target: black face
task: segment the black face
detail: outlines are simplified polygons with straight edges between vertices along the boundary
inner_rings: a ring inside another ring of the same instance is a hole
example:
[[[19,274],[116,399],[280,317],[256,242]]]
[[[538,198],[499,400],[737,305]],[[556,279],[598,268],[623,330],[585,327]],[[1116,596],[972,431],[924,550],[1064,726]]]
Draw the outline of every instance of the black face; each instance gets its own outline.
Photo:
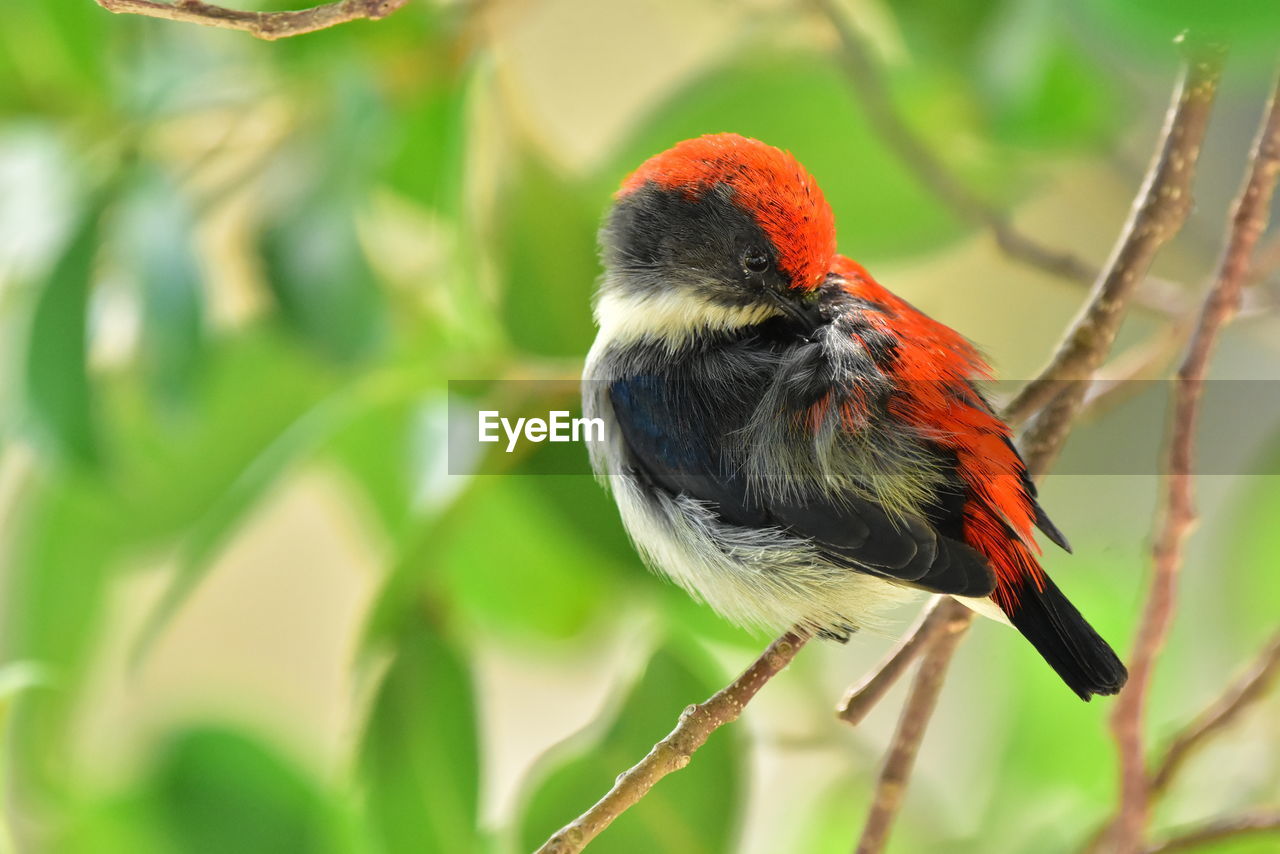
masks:
[[[643,295],[655,295],[673,290],[683,290],[712,304],[729,307],[769,304],[791,315],[806,311],[804,296],[792,290],[789,276],[777,267],[777,251],[752,216],[731,202],[732,189],[723,184],[695,199],[650,183],[621,199],[611,211],[601,232],[602,255],[613,285]]]

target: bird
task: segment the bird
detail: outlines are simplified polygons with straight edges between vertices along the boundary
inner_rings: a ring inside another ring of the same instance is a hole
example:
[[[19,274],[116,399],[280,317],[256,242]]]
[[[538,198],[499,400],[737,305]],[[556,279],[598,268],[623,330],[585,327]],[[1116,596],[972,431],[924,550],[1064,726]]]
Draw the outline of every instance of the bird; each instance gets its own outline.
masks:
[[[742,135],[721,132],[689,139],[645,161],[621,183],[598,233],[603,272],[593,304],[597,331],[581,380],[584,415],[604,423],[603,436],[588,445],[592,468],[615,499],[624,528],[647,564],[735,623],[774,630],[796,627],[840,642],[922,592],[949,595],[1017,629],[1079,697],[1116,694],[1128,676],[1123,663],[1043,570],[1033,528],[1068,553],[1071,545],[1038,504],[1037,490],[1006,426],[983,393],[993,371],[973,343],[882,286],[860,264],[838,253],[834,215],[816,181],[791,153]]]

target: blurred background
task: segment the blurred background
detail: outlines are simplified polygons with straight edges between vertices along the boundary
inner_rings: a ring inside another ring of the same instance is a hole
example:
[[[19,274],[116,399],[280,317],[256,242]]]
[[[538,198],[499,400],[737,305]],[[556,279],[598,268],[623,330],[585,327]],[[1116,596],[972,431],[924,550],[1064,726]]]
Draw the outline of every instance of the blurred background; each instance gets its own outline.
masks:
[[[672,725],[680,710],[719,688],[769,640],[732,628],[639,565],[606,494],[585,474],[542,474],[534,458],[445,459],[451,409],[448,380],[497,396],[515,379],[573,378],[590,343],[595,229],[617,183],[644,158],[694,134],[734,130],[792,150],[816,176],[836,211],[842,248],[900,294],[981,344],[1005,380],[1034,376],[1082,299],[1084,288],[1002,257],[988,234],[943,206],[877,134],[843,74],[831,21],[804,2],[703,0],[415,0],[393,16],[270,44],[239,33],[106,13],[88,0],[8,4],[0,31],[0,694],[5,805],[0,852],[527,852],[593,802]],[[1263,99],[1280,24],[1274,5],[1030,0],[854,0],[836,5],[865,35],[895,105],[948,168],[1037,239],[1101,265],[1122,223],[1155,140],[1177,67],[1173,36],[1185,25],[1231,30],[1237,41],[1201,162],[1195,214],[1156,268],[1195,299],[1211,271]],[[1074,851],[1114,803],[1115,775],[1104,700],[1082,705],[1008,628],[982,621],[963,645],[922,751],[891,852]],[[832,706],[914,617],[908,608],[895,629],[812,646],[746,712],[592,845],[599,852],[837,852],[851,849],[901,700],[901,687],[856,730],[835,721]],[[1247,428],[1230,440],[1234,472],[1200,479],[1202,523],[1189,549],[1181,611],[1151,695],[1151,732],[1162,740],[1206,704],[1274,629],[1280,609],[1280,479],[1249,472],[1280,472],[1280,421],[1262,396],[1253,409],[1211,414]],[[1042,498],[1076,552],[1046,552],[1047,568],[1116,648],[1127,649],[1145,589],[1157,477],[1144,468],[1049,477]],[[1272,697],[1193,762],[1155,816],[1162,828],[1280,799],[1280,705]],[[1060,470],[1102,447],[1157,458],[1164,417],[1155,386],[1080,426]],[[1219,378],[1273,380],[1280,374],[1280,322],[1263,315],[1231,328],[1213,368]],[[1163,334],[1161,313],[1135,309],[1120,346]],[[1204,850],[1274,852],[1274,837]]]

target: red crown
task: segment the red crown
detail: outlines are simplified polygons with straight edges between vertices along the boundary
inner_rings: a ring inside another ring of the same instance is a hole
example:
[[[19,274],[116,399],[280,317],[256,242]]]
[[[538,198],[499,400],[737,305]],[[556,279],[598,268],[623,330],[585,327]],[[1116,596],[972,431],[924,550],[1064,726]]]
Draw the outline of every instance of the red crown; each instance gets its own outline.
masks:
[[[740,207],[752,214],[779,253],[779,266],[792,277],[793,287],[809,289],[819,286],[828,272],[837,248],[833,214],[815,180],[791,154],[751,138],[725,132],[687,140],[646,161],[624,181],[617,195],[621,197],[650,182],[697,197],[720,183],[733,189],[733,199]]]

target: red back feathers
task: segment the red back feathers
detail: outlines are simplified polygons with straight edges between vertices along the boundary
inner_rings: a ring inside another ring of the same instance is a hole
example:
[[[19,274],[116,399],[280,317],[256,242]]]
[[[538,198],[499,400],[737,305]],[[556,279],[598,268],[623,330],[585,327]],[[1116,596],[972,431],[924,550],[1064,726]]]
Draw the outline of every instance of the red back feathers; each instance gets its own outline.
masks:
[[[1013,608],[1019,580],[1030,578],[1039,588],[1042,571],[1035,556],[1040,550],[1033,537],[1034,506],[1024,482],[1025,466],[1010,442],[1011,432],[1007,425],[971,392],[967,381],[990,378],[990,367],[970,342],[954,330],[924,314],[877,283],[860,264],[838,255],[831,268],[843,278],[847,291],[883,309],[866,315],[868,322],[895,336],[900,345],[892,373],[902,393],[890,407],[895,417],[934,434],[935,442],[955,452],[959,472],[971,492],[965,508],[965,541],[989,558],[999,580],[994,599],[1003,607]]]

